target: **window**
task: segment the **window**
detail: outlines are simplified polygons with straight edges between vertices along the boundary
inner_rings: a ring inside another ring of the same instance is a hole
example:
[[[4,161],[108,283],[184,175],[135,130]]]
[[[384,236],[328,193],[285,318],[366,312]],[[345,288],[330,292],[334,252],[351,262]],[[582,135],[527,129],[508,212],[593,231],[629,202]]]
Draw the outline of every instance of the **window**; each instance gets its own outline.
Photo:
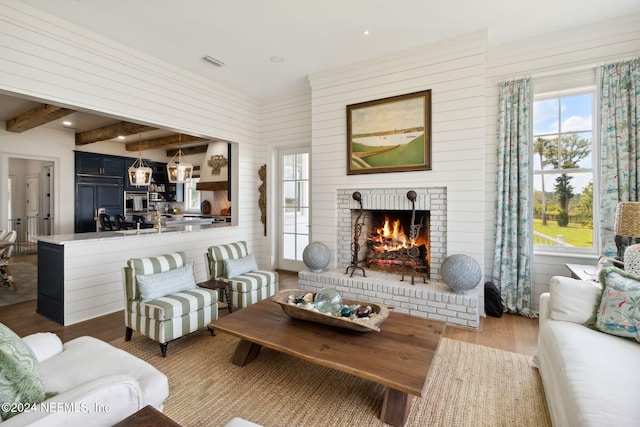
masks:
[[[199,181],[199,178],[191,178],[188,182],[184,184],[185,202],[185,211],[200,211],[201,207],[201,195],[200,191],[196,190],[196,186]]]
[[[594,251],[596,235],[593,228],[598,225],[594,218],[594,171],[595,167],[593,154],[596,146],[593,121],[594,88],[569,93],[554,93],[536,96],[534,100],[533,119],[533,216],[534,245],[536,249],[574,251]]]
[[[280,166],[280,184],[281,200],[280,213],[281,233],[280,237],[281,247],[279,265],[284,265],[289,261],[301,261],[303,251],[309,242],[309,165],[309,153],[302,149],[281,151]]]

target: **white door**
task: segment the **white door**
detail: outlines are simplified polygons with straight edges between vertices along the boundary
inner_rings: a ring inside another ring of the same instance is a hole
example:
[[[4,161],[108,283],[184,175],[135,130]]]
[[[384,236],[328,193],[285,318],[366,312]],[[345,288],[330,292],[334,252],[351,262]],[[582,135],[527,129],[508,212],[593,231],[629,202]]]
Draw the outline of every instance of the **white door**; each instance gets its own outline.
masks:
[[[279,192],[278,196],[279,220],[279,268],[292,271],[300,271],[306,269],[302,260],[302,252],[309,242],[310,228],[310,173],[309,169],[310,163],[310,154],[307,148],[283,150],[279,152]]]
[[[37,175],[26,177],[26,204],[27,240],[35,243],[37,234],[37,228],[39,212],[39,176]]]

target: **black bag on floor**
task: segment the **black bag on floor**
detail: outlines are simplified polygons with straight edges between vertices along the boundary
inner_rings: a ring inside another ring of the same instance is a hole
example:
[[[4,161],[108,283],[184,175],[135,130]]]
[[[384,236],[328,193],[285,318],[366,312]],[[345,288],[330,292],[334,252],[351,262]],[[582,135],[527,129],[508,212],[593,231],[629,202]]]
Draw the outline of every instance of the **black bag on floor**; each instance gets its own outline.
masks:
[[[501,296],[501,293],[493,282],[486,282],[485,285],[484,295],[485,301],[485,308],[486,314],[495,317],[501,317],[503,313],[503,308]]]

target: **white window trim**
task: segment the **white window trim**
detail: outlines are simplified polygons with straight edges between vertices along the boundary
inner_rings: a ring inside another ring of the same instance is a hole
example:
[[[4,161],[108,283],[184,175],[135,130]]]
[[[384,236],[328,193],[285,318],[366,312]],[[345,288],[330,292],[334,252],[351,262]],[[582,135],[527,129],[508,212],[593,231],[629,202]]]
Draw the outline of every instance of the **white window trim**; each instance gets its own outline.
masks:
[[[196,178],[191,179],[189,184],[184,184],[184,190],[183,188],[184,194],[184,208],[183,212],[192,214],[195,213],[201,213],[201,208],[198,206],[194,208],[190,209],[189,206],[189,194],[188,196],[189,191],[188,186],[192,183],[194,184],[194,188],[198,181],[199,182],[200,178]]]
[[[536,255],[558,255],[582,257],[591,255],[596,256],[600,251],[600,230],[599,213],[600,159],[599,122],[597,112],[599,109],[599,103],[597,85],[593,85],[583,86],[539,93],[534,93],[533,102],[550,99],[575,95],[588,92],[593,94],[592,111],[592,160],[593,186],[593,246],[589,248],[537,245],[533,244],[533,220],[531,225],[533,252]],[[533,177],[538,174],[533,172],[533,156],[535,155],[532,150],[530,162],[532,175],[530,196],[533,201],[534,185]],[[551,173],[561,173],[568,170],[560,169],[550,171],[544,171]],[[570,170],[577,173],[586,171],[588,170],[578,168]],[[531,218],[533,218],[533,202],[531,205]],[[530,134],[533,141],[533,128]]]

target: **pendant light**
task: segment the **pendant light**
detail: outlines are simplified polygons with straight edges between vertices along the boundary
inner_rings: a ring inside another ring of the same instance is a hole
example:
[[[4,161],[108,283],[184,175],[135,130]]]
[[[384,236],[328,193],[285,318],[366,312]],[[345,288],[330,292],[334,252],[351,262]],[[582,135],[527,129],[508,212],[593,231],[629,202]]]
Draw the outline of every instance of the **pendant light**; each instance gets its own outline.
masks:
[[[139,134],[139,156],[136,160],[128,170],[129,181],[132,186],[140,187],[141,186],[149,186],[151,181],[152,173],[152,169],[147,165],[144,162],[141,155],[141,134]]]
[[[192,164],[182,161],[183,154],[180,147],[181,143],[181,134],[178,134],[179,138],[179,146],[178,150],[166,167],[167,171],[168,179],[170,183],[185,183],[189,182],[192,176],[193,166]],[[177,162],[173,161],[177,158]]]

